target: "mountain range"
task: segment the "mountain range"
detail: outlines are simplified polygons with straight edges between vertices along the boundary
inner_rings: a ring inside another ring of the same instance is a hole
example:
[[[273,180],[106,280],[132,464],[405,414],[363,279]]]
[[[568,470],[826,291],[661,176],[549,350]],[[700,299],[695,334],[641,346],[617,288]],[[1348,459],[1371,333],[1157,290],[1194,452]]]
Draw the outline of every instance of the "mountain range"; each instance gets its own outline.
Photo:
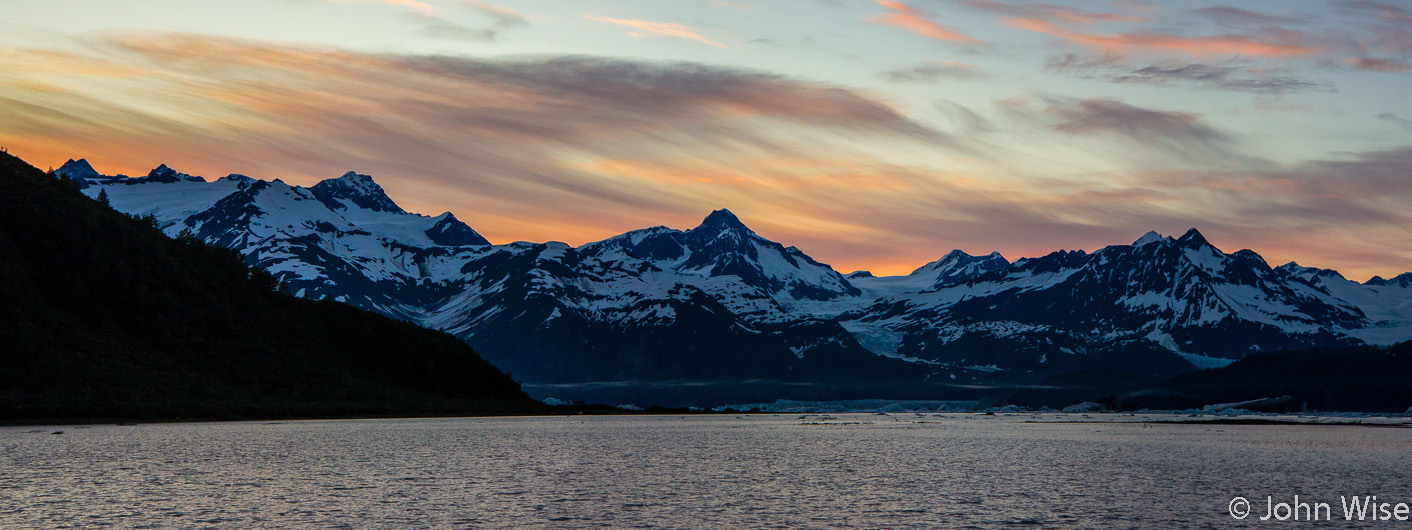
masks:
[[[659,394],[665,386],[734,388],[768,381],[769,392],[799,391],[809,384],[840,385],[873,384],[864,393],[883,388],[971,389],[1034,382],[1061,372],[1110,367],[1155,377],[1226,365],[1249,354],[1303,348],[1384,345],[1412,339],[1412,273],[1358,284],[1333,271],[1289,264],[1273,267],[1252,250],[1223,253],[1193,229],[1176,238],[1149,232],[1130,244],[1115,244],[1092,252],[1060,250],[1040,257],[1009,260],[997,253],[973,256],[956,249],[904,276],[877,277],[862,271],[844,275],[794,248],[760,237],[728,210],[716,210],[693,229],[646,228],[575,247],[560,242],[492,244],[450,212],[433,217],[406,212],[369,176],[352,172],[305,187],[233,174],[210,182],[161,165],[144,177],[102,176],[84,160],[70,160],[55,173],[76,182],[89,197],[104,196],[115,210],[152,218],[169,236],[187,235],[241,252],[247,262],[274,274],[293,295],[331,299],[452,334],[470,344],[488,360],[511,373],[535,396],[583,396],[625,387]]]

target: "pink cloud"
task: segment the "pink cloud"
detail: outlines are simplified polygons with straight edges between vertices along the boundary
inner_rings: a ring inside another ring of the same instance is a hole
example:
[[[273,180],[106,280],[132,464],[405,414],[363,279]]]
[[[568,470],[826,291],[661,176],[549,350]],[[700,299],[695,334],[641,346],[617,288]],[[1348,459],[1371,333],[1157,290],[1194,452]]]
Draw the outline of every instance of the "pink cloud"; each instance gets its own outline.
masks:
[[[948,41],[972,43],[980,42],[979,40],[963,34],[930,20],[924,12],[902,2],[893,0],[877,0],[879,4],[893,11],[890,13],[869,18],[869,22],[893,26],[933,39]]]
[[[1313,54],[1316,50],[1312,47],[1296,44],[1264,42],[1239,35],[1222,35],[1198,37],[1186,37],[1147,32],[1117,33],[1108,34],[1064,29],[1049,21],[1032,18],[1009,18],[1004,23],[1017,28],[1047,34],[1072,42],[1096,48],[1108,53],[1124,54],[1136,51],[1149,51],[1172,52],[1195,56],[1244,56],[1278,58],[1299,57]]]
[[[701,35],[698,30],[681,24],[673,23],[654,22],[632,19],[621,19],[584,14],[584,17],[595,21],[630,27],[656,35],[693,40],[701,43],[720,48],[728,48],[725,44],[707,38]],[[643,36],[634,32],[633,36]]]

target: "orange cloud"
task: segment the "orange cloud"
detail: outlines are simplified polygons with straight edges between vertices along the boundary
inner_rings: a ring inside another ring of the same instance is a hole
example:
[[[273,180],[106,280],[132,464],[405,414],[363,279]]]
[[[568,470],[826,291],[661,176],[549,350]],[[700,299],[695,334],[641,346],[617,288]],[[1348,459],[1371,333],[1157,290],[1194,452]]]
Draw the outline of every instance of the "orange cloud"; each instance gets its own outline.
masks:
[[[923,12],[905,3],[894,0],[878,0],[879,4],[894,11],[890,13],[869,18],[869,22],[893,26],[934,39],[948,41],[974,43],[981,41],[963,34],[941,25],[927,18]]]
[[[689,39],[709,45],[721,48],[728,48],[725,44],[707,38],[701,35],[698,30],[681,24],[671,23],[654,22],[632,19],[621,19],[584,14],[584,17],[595,21],[620,25],[635,28],[652,34],[670,37]],[[630,33],[630,35],[639,36],[644,36],[636,33]]]
[[[1006,24],[1020,29],[1047,34],[1080,44],[1093,47],[1109,53],[1121,54],[1138,50],[1175,52],[1195,56],[1231,55],[1280,58],[1306,56],[1316,52],[1313,48],[1301,45],[1261,42],[1240,35],[1224,35],[1201,37],[1184,37],[1145,32],[1106,34],[1066,30],[1049,21],[1032,18],[1010,18],[1005,20]]]

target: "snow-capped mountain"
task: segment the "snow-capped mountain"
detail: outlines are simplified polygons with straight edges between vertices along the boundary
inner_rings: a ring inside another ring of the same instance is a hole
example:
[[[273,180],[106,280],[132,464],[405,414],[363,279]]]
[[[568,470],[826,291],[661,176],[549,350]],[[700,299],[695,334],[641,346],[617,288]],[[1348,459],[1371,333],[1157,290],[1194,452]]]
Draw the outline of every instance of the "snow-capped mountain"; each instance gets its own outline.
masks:
[[[86,195],[106,194],[113,207],[134,215],[153,215],[169,235],[191,234],[207,242],[232,247],[285,282],[292,293],[314,298],[328,297],[457,335],[476,347],[486,358],[530,383],[751,379],[922,382],[1023,381],[1074,369],[1109,366],[1156,374],[1221,365],[1248,353],[1323,345],[1386,344],[1412,338],[1412,273],[1359,285],[1331,271],[1288,265],[1272,268],[1254,251],[1220,252],[1194,229],[1176,239],[1149,232],[1130,245],[1113,245],[1091,253],[1067,251],[1010,262],[997,253],[974,256],[955,250],[905,276],[875,277],[863,271],[844,276],[800,251],[760,237],[726,209],[712,212],[694,229],[646,228],[577,247],[555,242],[493,245],[450,213],[429,217],[403,211],[370,176],[350,172],[306,188],[234,174],[211,182],[161,166],[144,177],[103,176],[81,159],[64,164],[56,173],[81,182]]]

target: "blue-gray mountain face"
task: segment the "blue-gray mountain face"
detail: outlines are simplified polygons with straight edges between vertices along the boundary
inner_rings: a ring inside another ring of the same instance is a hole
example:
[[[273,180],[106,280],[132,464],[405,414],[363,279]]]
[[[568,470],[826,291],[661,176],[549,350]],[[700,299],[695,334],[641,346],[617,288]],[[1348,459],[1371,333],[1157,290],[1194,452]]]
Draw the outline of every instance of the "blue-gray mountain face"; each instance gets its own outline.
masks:
[[[157,218],[169,235],[187,230],[205,241],[238,249],[252,263],[271,271],[299,296],[333,299],[458,335],[494,363],[530,384],[673,380],[714,381],[747,379],[966,384],[1028,380],[1080,368],[1115,367],[1153,375],[1224,365],[1251,352],[1320,346],[1387,344],[1412,338],[1412,274],[1358,284],[1330,271],[1289,264],[1273,268],[1249,249],[1225,255],[1193,229],[1177,239],[1149,233],[1130,245],[1113,245],[1091,253],[1063,251],[1011,263],[997,253],[976,257],[956,250],[906,276],[874,277],[864,271],[844,276],[800,251],[759,237],[727,210],[718,210],[693,229],[647,228],[574,248],[558,242],[493,245],[448,212],[433,218],[403,211],[370,177],[351,172],[307,188],[233,175],[211,182],[161,166],[144,178],[102,176],[82,160],[66,163],[57,173],[81,182],[89,197],[105,191],[114,209]]]

